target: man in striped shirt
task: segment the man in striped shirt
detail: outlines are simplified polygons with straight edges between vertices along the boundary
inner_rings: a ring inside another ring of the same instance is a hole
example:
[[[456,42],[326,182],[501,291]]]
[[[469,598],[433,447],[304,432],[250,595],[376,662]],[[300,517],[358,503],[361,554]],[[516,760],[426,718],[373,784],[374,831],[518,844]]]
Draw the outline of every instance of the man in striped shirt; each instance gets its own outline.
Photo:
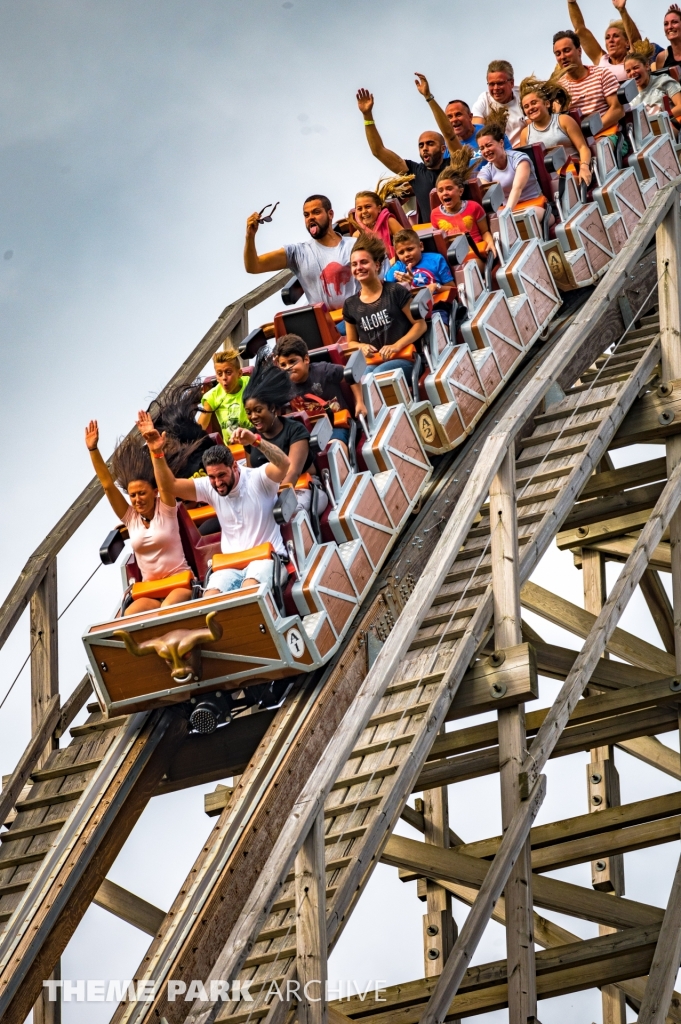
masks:
[[[614,72],[606,66],[587,66],[583,64],[579,37],[573,31],[557,32],[553,39],[553,48],[556,61],[566,72],[558,81],[570,93],[571,101],[569,113],[579,118],[588,116],[593,113],[598,113],[602,119],[604,131],[613,128],[625,113],[617,96],[619,84]]]

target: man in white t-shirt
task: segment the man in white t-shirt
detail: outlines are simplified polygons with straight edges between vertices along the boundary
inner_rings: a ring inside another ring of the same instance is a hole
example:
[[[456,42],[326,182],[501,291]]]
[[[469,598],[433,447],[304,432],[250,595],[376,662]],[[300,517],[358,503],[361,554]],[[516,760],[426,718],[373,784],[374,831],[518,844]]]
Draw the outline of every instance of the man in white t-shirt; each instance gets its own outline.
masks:
[[[283,451],[252,431],[239,427],[233,434],[234,443],[256,446],[268,460],[268,464],[255,468],[241,467],[236,463],[230,449],[218,444],[205,452],[202,460],[207,476],[202,478],[176,479],[167,464],[163,452],[167,435],[156,430],[148,413],[139,412],[137,425],[150,450],[157,481],[165,492],[183,500],[203,501],[213,506],[221,527],[221,549],[223,553],[238,553],[269,542],[275,551],[285,556],[286,550],[279,527],[274,519],[273,510],[277,500],[279,486],[290,469],[289,458]],[[206,595],[225,593],[244,587],[272,582],[272,559],[251,561],[244,569],[227,569],[213,572]]]
[[[341,308],[345,300],[357,291],[357,283],[350,273],[350,254],[356,239],[346,236],[342,236],[333,230],[334,215],[330,201],[326,196],[314,195],[305,200],[303,208],[306,229],[311,237],[310,241],[295,243],[259,256],[254,241],[261,221],[258,213],[252,213],[247,222],[244,262],[246,272],[255,274],[289,269],[295,274],[303,287],[308,303],[324,303],[329,310]]]
[[[505,132],[512,146],[518,145],[521,132],[526,123],[520,100],[519,90],[514,84],[514,71],[511,64],[504,60],[495,60],[490,63],[487,70],[487,90],[481,94],[472,106],[473,124],[483,124],[491,109],[504,107],[510,112]]]

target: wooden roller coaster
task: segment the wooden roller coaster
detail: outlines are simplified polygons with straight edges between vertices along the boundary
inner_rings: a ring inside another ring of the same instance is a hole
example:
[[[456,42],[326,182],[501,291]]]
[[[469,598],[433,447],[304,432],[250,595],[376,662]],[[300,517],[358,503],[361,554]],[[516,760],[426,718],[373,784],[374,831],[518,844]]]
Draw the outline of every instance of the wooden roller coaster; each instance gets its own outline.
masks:
[[[61,705],[57,671],[56,556],[102,497],[93,480],[31,557],[0,611],[2,644],[30,604],[33,738],[0,796],[0,1022],[56,1024],[60,1004],[46,998],[44,985],[92,901],[153,936],[135,979],[149,984],[150,1000],[123,1000],[113,1015],[115,1023],[327,1024],[439,1024],[506,1007],[512,1024],[538,1022],[537,1000],[600,987],[605,1021],[624,1024],[628,1004],[645,1024],[681,1020],[681,996],[673,990],[681,958],[681,863],[665,909],[624,898],[623,854],[680,838],[681,792],[620,805],[615,747],[681,780],[680,756],[656,737],[678,728],[681,676],[681,179],[675,146],[663,114],[651,121],[632,116],[630,167],[619,168],[609,139],[594,143],[600,185],[588,202],[568,175],[555,238],[545,238],[534,216],[499,213],[495,223],[502,259],[493,289],[469,261],[454,275],[460,315],[448,326],[421,299],[421,315],[429,318],[423,377],[415,391],[400,371],[363,378],[368,417],[355,468],[334,444],[322,444],[330,506],[317,532],[304,512],[284,523],[295,570],[278,600],[267,586],[136,616],[90,625],[84,635],[91,670]],[[424,901],[424,975],[372,996],[328,1003],[310,996],[310,984],[325,981],[327,960],[379,861],[394,866]],[[167,914],[107,880],[107,874],[151,796],[236,776],[208,801],[217,821]],[[504,834],[466,844],[450,826],[447,787],[485,774],[498,776]],[[585,814],[534,827],[546,790],[545,762],[578,751],[591,752]],[[167,386],[193,380],[220,345],[246,343],[249,311],[289,281],[284,272],[227,308]],[[584,576],[584,608],[539,588],[529,578],[553,541],[573,552]],[[189,728],[190,699],[215,688],[233,694],[233,719],[208,736]],[[662,640],[660,649],[617,626],[634,588],[640,586]],[[583,638],[580,652],[544,643],[520,618],[523,606]],[[507,960],[469,966],[491,918],[506,926]],[[643,442],[665,444],[665,457],[614,469],[608,451]],[[539,908],[599,924],[599,936],[585,941],[536,913]],[[547,876],[558,867],[591,862],[591,890]],[[536,711],[539,675],[563,681],[554,704]],[[193,1003],[172,1000],[167,983],[187,984],[201,978],[205,989]],[[238,705],[239,693],[278,680],[277,696]],[[453,897],[472,907],[458,934],[452,911]],[[423,842],[393,834],[401,817],[423,834]],[[608,559],[622,565],[615,585],[606,593],[604,567]],[[252,1003],[225,997],[225,985],[250,991]],[[336,331],[323,310],[311,313],[321,330]],[[191,652],[170,634],[193,632]],[[669,600],[659,572],[671,573],[673,600]],[[95,692],[84,724],[71,725]],[[482,724],[465,722],[484,711],[496,716]],[[153,641],[153,652],[138,661],[141,645]],[[328,349],[348,358],[337,337]]]

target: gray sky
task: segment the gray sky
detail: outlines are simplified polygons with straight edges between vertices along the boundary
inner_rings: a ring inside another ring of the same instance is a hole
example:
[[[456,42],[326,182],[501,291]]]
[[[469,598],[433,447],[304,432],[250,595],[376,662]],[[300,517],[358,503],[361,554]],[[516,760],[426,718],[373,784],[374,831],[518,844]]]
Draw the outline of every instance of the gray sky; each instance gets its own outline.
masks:
[[[29,554],[91,476],[81,434],[88,418],[98,417],[106,453],[228,303],[258,282],[242,270],[244,218],[254,209],[281,199],[273,224],[262,227],[257,243],[266,250],[303,237],[300,203],[310,192],[327,192],[339,214],[347,211],[358,188],[372,188],[384,170],[369,154],[353,93],[363,84],[376,93],[375,117],[386,144],[406,157],[417,157],[416,136],[431,126],[430,113],[413,86],[413,71],[425,72],[439,100],[463,97],[472,102],[483,87],[489,59],[511,59],[518,79],[529,73],[547,74],[552,68],[550,36],[569,22],[563,1],[488,3],[320,0],[191,0],[0,0],[0,374],[2,431],[0,513],[4,525],[0,593],[6,594]],[[335,977],[397,981],[422,974],[420,903],[392,870],[381,867],[333,957]],[[194,790],[152,802],[110,876],[163,907],[167,907],[212,823],[202,814],[202,792]],[[93,907],[66,953],[64,972],[69,977],[120,977],[133,970],[147,945],[145,937]],[[79,635],[89,623],[108,613],[118,591],[118,571],[104,568],[64,617],[60,638],[63,693],[68,693],[82,675],[85,660]],[[59,561],[61,609],[97,564],[97,549],[114,518],[102,504]],[[482,780],[458,786],[452,796],[453,826],[469,840],[499,831],[495,782]],[[664,901],[679,844],[669,844],[658,852],[627,855],[628,893]],[[29,736],[27,672],[0,713],[0,772],[10,773]],[[541,819],[585,810],[584,756],[552,763],[550,792]],[[623,800],[660,791],[677,787],[622,754]],[[543,1023],[599,1018],[598,998],[580,994],[540,1007]],[[581,576],[556,552],[543,572],[546,584],[580,602]],[[25,621],[0,654],[0,700],[28,651]],[[660,41],[663,9],[631,0],[631,11],[644,33]],[[106,1021],[107,1007],[66,1005],[64,1024]],[[491,925],[475,960],[504,957],[502,929]],[[606,0],[583,5],[599,37],[614,12]],[[656,635],[639,604],[626,613]],[[563,874],[589,885],[588,868],[573,868]],[[273,300],[251,319],[254,326],[277,306]],[[562,922],[580,934],[595,934],[582,922]],[[657,890],[645,891],[654,864]],[[479,1020],[502,1021],[506,1014],[493,1014]],[[548,640],[560,633],[541,625]]]

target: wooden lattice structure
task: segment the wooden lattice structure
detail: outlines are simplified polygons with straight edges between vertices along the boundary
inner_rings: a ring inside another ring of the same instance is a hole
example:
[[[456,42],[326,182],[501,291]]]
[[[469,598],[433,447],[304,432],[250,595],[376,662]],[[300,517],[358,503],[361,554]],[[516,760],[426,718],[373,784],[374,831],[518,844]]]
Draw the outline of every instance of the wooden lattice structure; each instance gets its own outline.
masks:
[[[31,1012],[43,1024],[59,1013],[40,991],[92,900],[154,936],[136,977],[159,983],[152,1002],[123,1002],[114,1013],[115,1024],[281,1023],[290,1015],[307,1024],[371,1020],[371,1024],[436,1024],[507,1006],[512,1024],[537,1021],[537,1000],[595,986],[602,990],[604,1020],[624,1022],[626,1000],[646,1024],[681,1020],[681,997],[673,992],[681,955],[681,866],[665,909],[622,897],[622,854],[678,836],[681,793],[620,806],[613,745],[681,777],[680,757],[654,737],[678,726],[681,672],[681,186],[676,181],[660,191],[588,300],[565,307],[544,345],[529,358],[467,443],[440,463],[427,496],[386,565],[343,651],[320,677],[295,686],[280,708],[234,720],[230,745],[186,733],[186,722],[171,707],[107,721],[96,706],[60,749],[58,741],[91,694],[87,678],[60,707],[57,676],[56,556],[101,496],[93,482],[32,557],[0,612],[2,643],[31,604],[33,739],[0,796],[0,820],[12,826],[0,838],[0,1021],[18,1024]],[[327,960],[379,859],[417,880],[424,901],[424,977],[386,990],[387,1002],[274,999],[272,982],[325,980]],[[236,787],[215,793],[216,824],[167,915],[108,881],[105,876],[151,795],[236,775]],[[499,778],[504,835],[465,845],[450,824],[446,786],[480,774]],[[589,813],[532,828],[547,788],[543,768],[552,756],[590,749]],[[556,540],[581,560],[585,607],[578,608],[527,581],[545,551]],[[248,310],[281,287],[285,273],[228,308],[170,383],[193,377],[220,343],[244,337]],[[166,981],[249,981],[254,1002],[169,1002]],[[665,646],[663,651],[617,627],[634,588],[640,586]],[[580,653],[543,643],[521,622],[522,605],[584,637]],[[506,925],[507,960],[470,968],[471,959],[490,917]],[[667,457],[614,470],[608,450],[644,441],[665,443]],[[598,922],[601,935],[584,941],[536,914],[535,907]],[[543,871],[592,861],[595,887],[589,889],[546,877]],[[538,673],[564,681],[552,708],[533,712]],[[473,907],[458,936],[452,918],[452,896]],[[623,564],[617,582],[606,595],[603,566],[607,558]],[[424,835],[421,842],[391,834],[401,816]],[[466,717],[496,710],[496,722],[466,727]],[[659,572],[672,572],[673,602],[668,600]]]

